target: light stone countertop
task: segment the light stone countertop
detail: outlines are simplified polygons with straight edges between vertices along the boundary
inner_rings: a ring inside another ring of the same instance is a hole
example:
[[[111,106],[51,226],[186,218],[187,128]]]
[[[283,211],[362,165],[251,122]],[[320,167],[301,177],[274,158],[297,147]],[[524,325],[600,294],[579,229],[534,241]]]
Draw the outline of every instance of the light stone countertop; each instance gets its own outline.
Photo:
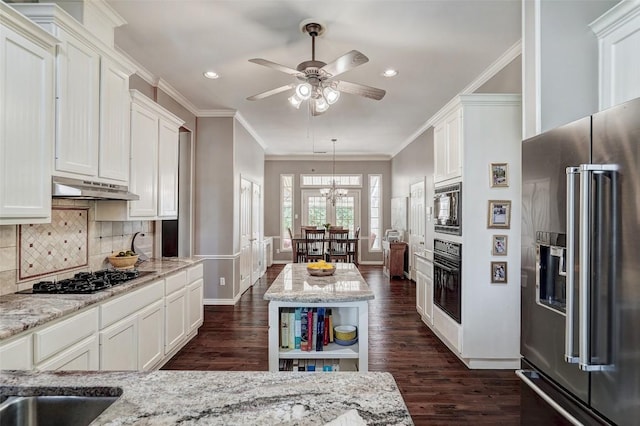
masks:
[[[0,296],[0,342],[22,332],[54,320],[115,296],[126,293],[179,270],[201,262],[201,259],[193,258],[166,258],[162,259],[151,259],[140,264],[138,268],[141,272],[154,271],[144,276],[92,294],[26,294],[16,293]]]
[[[121,397],[91,424],[101,425],[322,425],[346,414],[357,414],[366,424],[389,425],[413,425],[412,420],[392,375],[388,373],[357,373],[341,372],[293,373],[187,371],[157,371],[148,373],[130,372],[68,372],[48,373],[26,372],[0,372],[0,402],[7,395],[94,395],[99,396],[118,395],[122,389]]]
[[[307,263],[293,263],[286,265],[264,295],[264,300],[287,302],[316,303],[365,301],[374,299],[374,294],[354,264],[348,263],[335,263],[336,269],[334,275],[321,277],[311,276],[307,270]]]

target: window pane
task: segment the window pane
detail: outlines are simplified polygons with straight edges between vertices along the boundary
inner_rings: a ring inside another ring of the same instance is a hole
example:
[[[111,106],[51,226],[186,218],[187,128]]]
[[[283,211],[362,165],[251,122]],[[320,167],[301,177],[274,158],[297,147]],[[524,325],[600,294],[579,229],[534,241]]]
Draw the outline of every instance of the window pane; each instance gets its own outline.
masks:
[[[382,187],[381,189],[382,182],[381,175],[369,175],[369,203],[370,207],[369,212],[370,238],[370,251],[377,251],[381,250],[382,218],[381,202],[382,192]]]
[[[281,194],[281,231],[280,229],[281,237],[281,250],[286,251],[290,251],[292,247],[292,243],[289,234],[289,229],[293,229],[293,212],[294,208],[293,189],[293,175],[281,175],[281,186],[280,190]]]

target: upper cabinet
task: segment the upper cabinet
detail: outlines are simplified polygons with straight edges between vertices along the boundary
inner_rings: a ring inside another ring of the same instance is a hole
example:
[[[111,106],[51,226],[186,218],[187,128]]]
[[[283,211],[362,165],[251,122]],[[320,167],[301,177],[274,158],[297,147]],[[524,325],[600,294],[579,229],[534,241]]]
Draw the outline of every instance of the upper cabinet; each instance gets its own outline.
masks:
[[[57,176],[88,179],[94,181],[127,185],[129,180],[129,91],[128,77],[134,70],[123,57],[92,34],[80,23],[56,4],[14,4],[13,6],[61,40],[56,57],[56,128],[55,157],[53,175]]]
[[[54,136],[54,57],[57,40],[8,6],[0,2],[0,149],[0,224],[35,223],[45,223],[51,221],[51,159]]]
[[[179,129],[183,121],[164,108],[136,90],[131,90],[131,146],[129,190],[139,196],[139,201],[102,201],[96,204],[96,221],[150,220],[155,219],[177,219],[178,197],[178,175]]]
[[[461,177],[462,169],[461,129],[462,117],[462,109],[456,109],[444,117],[439,123],[434,126],[434,182],[437,183],[448,181]]]
[[[601,110],[622,103],[640,96],[640,55],[637,54],[640,50],[640,3],[631,1],[621,1],[590,25],[592,29],[598,38],[599,48],[599,105]]]

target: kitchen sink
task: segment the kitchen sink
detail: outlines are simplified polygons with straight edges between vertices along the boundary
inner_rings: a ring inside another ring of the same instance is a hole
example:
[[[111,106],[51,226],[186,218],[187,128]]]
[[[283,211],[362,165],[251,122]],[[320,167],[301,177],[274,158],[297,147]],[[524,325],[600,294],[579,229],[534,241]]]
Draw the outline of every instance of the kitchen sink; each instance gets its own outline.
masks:
[[[0,426],[34,426],[38,425],[55,426],[67,426],[71,425],[76,426],[88,425],[108,407],[116,401],[119,397],[111,396],[12,396],[0,403]]]

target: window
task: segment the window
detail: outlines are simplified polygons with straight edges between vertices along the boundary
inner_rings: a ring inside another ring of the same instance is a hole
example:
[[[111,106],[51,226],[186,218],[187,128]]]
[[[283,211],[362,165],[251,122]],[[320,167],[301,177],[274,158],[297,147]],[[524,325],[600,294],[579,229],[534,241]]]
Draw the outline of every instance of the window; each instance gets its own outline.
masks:
[[[292,243],[288,229],[293,230],[294,202],[294,189],[293,187],[294,175],[281,175],[280,189],[281,199],[281,240],[280,248],[284,251],[292,251]]]
[[[382,220],[382,175],[369,175],[369,214],[370,238],[369,236],[370,251],[381,251]]]
[[[342,187],[349,187],[358,188],[362,187],[362,175],[356,175],[301,175],[301,187],[329,187],[335,179],[335,181],[337,186]]]
[[[309,225],[322,226],[326,223],[333,225],[340,226],[350,231],[352,235],[360,224],[360,190],[351,190],[344,196],[336,200],[335,207],[325,197],[321,195],[318,189],[304,189],[302,192],[302,225]]]

